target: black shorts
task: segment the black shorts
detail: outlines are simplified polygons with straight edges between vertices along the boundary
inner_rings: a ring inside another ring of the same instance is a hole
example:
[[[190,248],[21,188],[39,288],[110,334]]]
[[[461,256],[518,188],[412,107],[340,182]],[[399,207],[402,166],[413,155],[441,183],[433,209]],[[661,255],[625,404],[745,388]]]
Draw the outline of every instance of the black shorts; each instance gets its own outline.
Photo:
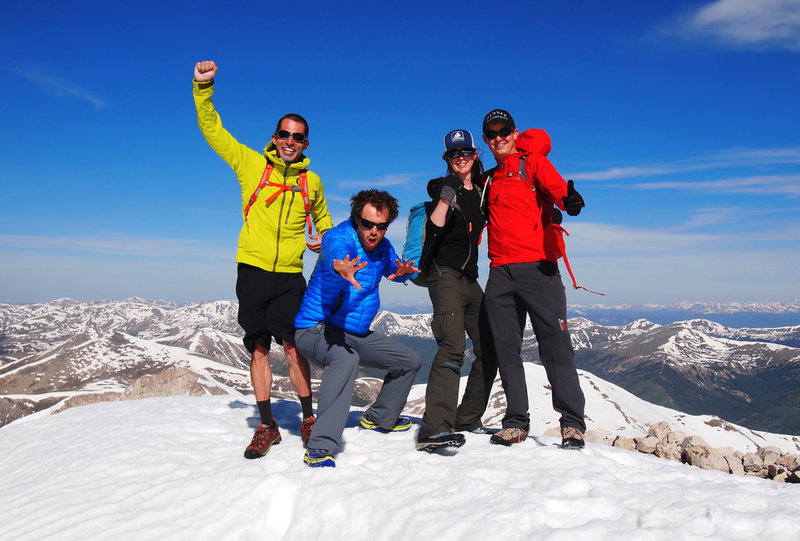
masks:
[[[294,344],[294,318],[299,310],[306,287],[306,282],[302,273],[279,273],[271,272],[239,262],[237,272],[236,294],[239,302],[238,321],[245,333],[243,341],[245,346],[251,354],[254,350],[257,343],[269,349],[272,338],[281,346],[283,341]]]

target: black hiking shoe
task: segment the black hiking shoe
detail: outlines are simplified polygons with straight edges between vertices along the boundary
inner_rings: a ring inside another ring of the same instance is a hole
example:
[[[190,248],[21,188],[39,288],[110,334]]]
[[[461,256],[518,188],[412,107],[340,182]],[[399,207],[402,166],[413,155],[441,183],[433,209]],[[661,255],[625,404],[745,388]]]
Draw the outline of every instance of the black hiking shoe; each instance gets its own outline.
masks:
[[[561,447],[564,449],[582,449],[585,445],[583,433],[579,428],[570,426],[561,428],[562,438],[562,442]]]
[[[439,449],[451,447],[457,448],[463,446],[465,442],[465,436],[448,430],[425,438],[420,438],[417,442],[416,447],[418,451],[425,451],[431,453]]]

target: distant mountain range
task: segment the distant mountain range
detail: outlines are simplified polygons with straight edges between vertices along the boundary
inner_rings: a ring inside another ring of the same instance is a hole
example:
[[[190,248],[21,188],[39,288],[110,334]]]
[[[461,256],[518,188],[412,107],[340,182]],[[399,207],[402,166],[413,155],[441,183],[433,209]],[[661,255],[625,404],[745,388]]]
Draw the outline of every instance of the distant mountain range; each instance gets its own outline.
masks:
[[[0,425],[60,403],[62,407],[94,401],[176,394],[250,393],[247,355],[242,346],[234,301],[179,304],[134,298],[123,301],[80,302],[67,299],[38,304],[16,305],[0,304]],[[692,414],[712,414],[749,428],[800,435],[800,398],[795,398],[800,384],[800,325],[771,328],[733,328],[701,318],[662,324],[640,319],[618,326],[598,324],[583,316],[569,320],[578,366],[651,402]],[[437,348],[430,329],[430,314],[400,314],[381,311],[372,328],[387,333],[417,350],[428,366]],[[523,359],[534,362],[539,358],[535,338],[529,327],[523,342]],[[288,378],[276,378],[276,397],[294,397]],[[367,404],[374,389],[362,381],[357,399]],[[285,362],[281,353],[274,351],[275,373],[285,375]],[[420,371],[419,383],[427,377],[427,366]],[[791,303],[783,303],[784,313],[791,313]],[[760,305],[777,309],[778,305]]]
[[[624,325],[642,318],[655,323],[664,324],[691,319],[704,318],[731,327],[768,327],[800,325],[800,299],[791,301],[764,303],[725,303],[687,302],[662,305],[651,304],[645,305],[619,305],[615,306],[597,305],[569,305],[568,310],[569,317],[582,317],[604,325]],[[430,303],[423,303],[412,305],[394,305],[386,307],[390,311],[401,314],[415,314],[430,311]]]

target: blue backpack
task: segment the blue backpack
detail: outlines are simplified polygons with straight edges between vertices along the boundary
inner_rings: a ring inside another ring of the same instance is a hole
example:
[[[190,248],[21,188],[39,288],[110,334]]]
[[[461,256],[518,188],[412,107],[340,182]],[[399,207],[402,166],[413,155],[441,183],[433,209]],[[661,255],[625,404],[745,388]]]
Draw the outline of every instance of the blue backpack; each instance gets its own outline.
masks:
[[[402,252],[402,259],[410,261],[414,261],[416,267],[422,269],[422,256],[426,230],[427,213],[426,208],[426,202],[422,202],[413,206],[410,210],[407,225],[406,237]],[[411,276],[410,281],[416,285],[423,287],[427,287],[427,277],[424,268],[422,273],[414,272]]]

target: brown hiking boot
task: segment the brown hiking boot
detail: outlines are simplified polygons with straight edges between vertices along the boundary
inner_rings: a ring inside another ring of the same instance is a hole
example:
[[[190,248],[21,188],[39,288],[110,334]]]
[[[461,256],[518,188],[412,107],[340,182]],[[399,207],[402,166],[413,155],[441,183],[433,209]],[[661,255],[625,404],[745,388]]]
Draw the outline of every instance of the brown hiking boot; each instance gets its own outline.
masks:
[[[567,449],[579,449],[584,447],[585,445],[583,433],[579,428],[570,426],[561,427],[562,441],[561,447]]]
[[[523,428],[514,427],[504,428],[491,436],[490,441],[491,443],[509,446],[515,443],[520,443],[526,439],[529,431],[529,424],[527,427]]]
[[[303,420],[300,428],[303,447],[307,448],[308,444],[315,421],[314,415],[311,415]]]
[[[273,420],[274,427],[270,427],[264,424],[260,424],[253,437],[251,442],[246,449],[244,453],[245,458],[252,459],[260,458],[266,455],[272,445],[280,443],[281,438],[278,426],[274,418]]]

